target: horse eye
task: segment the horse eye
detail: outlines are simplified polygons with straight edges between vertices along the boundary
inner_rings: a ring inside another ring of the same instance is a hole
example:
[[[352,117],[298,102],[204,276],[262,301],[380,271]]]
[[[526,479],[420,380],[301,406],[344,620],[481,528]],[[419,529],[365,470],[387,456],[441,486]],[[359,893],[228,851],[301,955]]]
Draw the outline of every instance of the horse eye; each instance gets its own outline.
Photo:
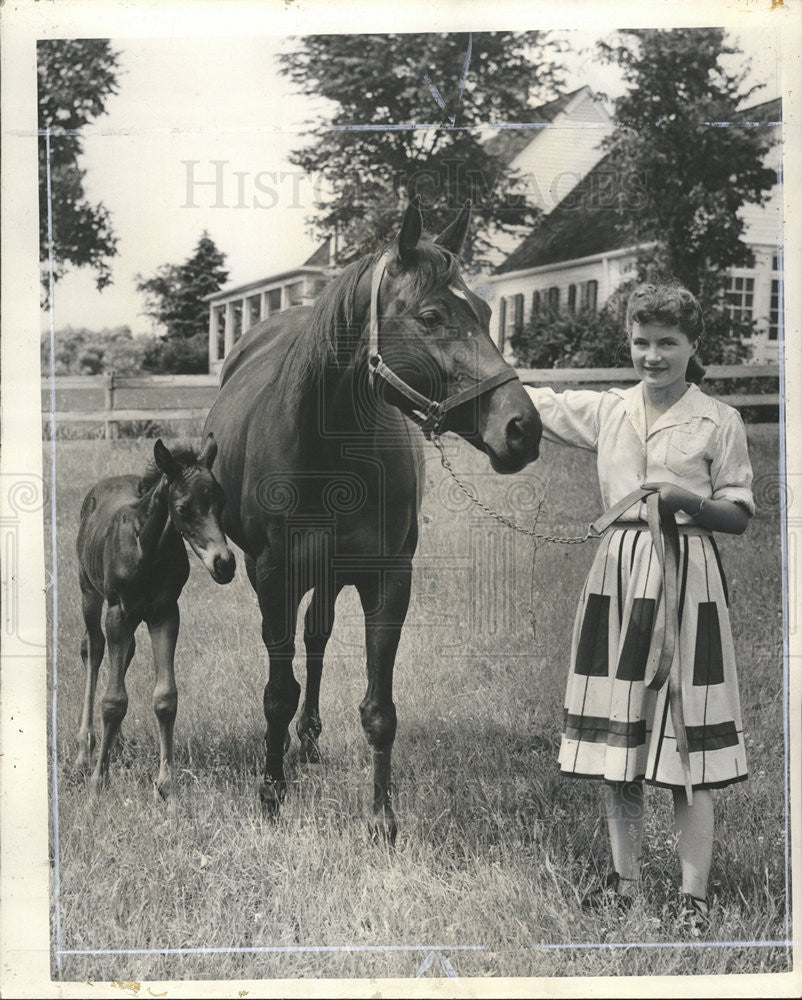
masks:
[[[418,320],[426,329],[432,329],[441,324],[441,318],[439,313],[433,310],[429,310],[418,316]]]

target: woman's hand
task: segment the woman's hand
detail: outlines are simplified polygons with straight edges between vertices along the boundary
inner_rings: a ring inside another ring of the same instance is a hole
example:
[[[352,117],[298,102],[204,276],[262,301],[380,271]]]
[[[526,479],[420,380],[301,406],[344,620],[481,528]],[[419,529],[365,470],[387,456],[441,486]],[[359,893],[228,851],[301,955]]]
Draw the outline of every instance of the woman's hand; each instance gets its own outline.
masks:
[[[652,490],[659,494],[659,509],[661,513],[675,513],[681,510],[693,517],[694,522],[702,527],[712,530],[735,534],[741,534],[747,527],[750,515],[743,505],[727,500],[716,500],[702,497],[675,484],[648,482],[642,484],[642,488]]]
[[[642,484],[642,488],[652,490],[659,493],[659,509],[661,513],[675,513],[681,510],[690,514],[698,512],[703,502],[703,498],[675,484],[662,482],[664,483],[647,482]]]

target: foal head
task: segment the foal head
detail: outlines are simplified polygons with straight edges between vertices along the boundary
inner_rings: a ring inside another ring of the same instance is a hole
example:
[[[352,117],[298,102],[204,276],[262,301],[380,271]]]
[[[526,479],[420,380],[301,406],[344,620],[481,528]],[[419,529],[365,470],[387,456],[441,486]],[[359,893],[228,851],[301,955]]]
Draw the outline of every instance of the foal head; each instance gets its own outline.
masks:
[[[232,580],[235,572],[235,556],[228,546],[221,524],[221,515],[224,502],[224,492],[210,470],[218,450],[213,434],[208,434],[199,456],[195,457],[190,451],[187,462],[172,455],[159,438],[154,445],[154,459],[156,467],[167,478],[169,513],[174,526],[188,542],[215,581],[224,585]]]

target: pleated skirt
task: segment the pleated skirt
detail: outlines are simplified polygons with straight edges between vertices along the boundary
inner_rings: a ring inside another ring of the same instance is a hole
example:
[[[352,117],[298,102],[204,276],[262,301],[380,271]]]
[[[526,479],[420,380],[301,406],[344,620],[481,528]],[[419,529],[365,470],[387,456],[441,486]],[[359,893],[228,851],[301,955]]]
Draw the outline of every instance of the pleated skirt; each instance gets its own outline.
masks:
[[[668,682],[658,691],[647,688],[645,672],[660,586],[660,568],[648,529],[620,527],[609,530],[601,542],[583,590],[574,625],[570,671],[566,693],[559,763],[563,773],[615,782],[642,780],[660,786],[683,787],[683,778],[668,698]],[[716,788],[747,778],[747,770],[726,581],[713,535],[680,531],[678,572],[679,650],[683,707],[693,788]]]

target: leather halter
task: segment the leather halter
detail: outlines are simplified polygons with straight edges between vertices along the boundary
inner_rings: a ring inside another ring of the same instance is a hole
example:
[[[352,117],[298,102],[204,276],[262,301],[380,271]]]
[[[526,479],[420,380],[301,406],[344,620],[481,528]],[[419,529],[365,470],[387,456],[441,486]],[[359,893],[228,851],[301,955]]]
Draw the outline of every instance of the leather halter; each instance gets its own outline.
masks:
[[[369,330],[368,371],[370,387],[375,388],[376,378],[381,379],[400,393],[412,404],[412,410],[407,414],[422,430],[427,437],[438,433],[447,412],[483,394],[500,385],[518,378],[516,371],[507,363],[502,370],[440,401],[433,400],[418,392],[391,369],[382,359],[379,349],[379,328],[378,299],[381,282],[393,252],[389,250],[383,254],[372,273]]]

